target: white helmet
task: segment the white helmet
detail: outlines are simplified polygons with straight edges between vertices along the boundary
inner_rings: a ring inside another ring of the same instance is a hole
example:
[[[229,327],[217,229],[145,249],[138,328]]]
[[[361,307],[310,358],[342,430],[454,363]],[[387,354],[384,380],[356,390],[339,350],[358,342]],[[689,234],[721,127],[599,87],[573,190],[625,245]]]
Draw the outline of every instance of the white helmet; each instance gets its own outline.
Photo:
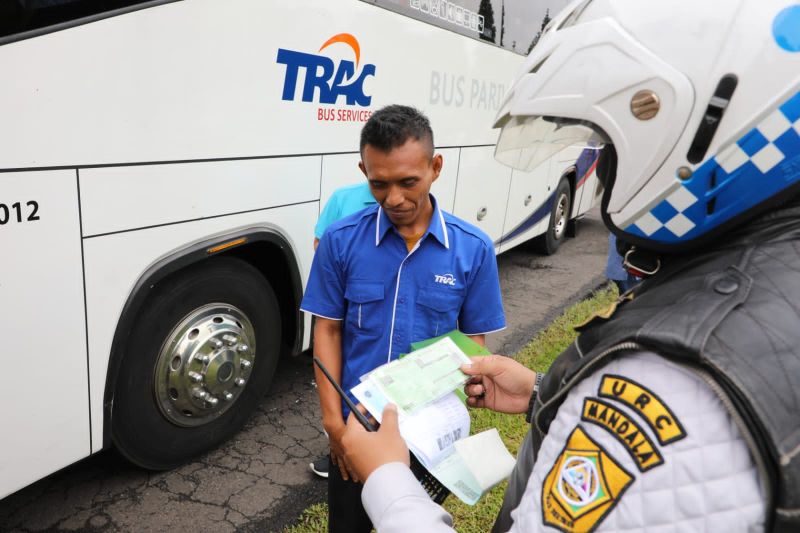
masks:
[[[657,251],[684,250],[797,192],[800,181],[800,3],[784,0],[583,0],[573,3],[550,22],[502,105],[495,127],[502,127],[496,150],[497,160],[528,171],[568,145],[611,146],[600,159],[607,171],[598,173],[606,187],[601,207],[606,226],[628,243]]]

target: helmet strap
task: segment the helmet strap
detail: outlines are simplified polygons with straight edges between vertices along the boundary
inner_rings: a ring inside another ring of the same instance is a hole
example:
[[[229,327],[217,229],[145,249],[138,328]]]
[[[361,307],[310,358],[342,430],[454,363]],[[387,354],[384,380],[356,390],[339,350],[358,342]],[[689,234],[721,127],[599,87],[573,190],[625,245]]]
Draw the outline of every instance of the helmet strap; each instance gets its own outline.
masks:
[[[632,246],[624,253],[623,266],[627,272],[635,276],[644,278],[654,275],[660,270],[661,266],[660,256],[653,252],[636,248],[636,246]]]

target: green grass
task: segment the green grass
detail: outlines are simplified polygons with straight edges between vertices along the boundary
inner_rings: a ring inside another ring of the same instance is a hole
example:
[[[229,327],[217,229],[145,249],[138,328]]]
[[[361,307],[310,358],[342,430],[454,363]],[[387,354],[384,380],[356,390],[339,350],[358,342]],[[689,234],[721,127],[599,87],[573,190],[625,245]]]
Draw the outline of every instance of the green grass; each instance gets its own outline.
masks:
[[[285,528],[282,533],[323,533],[327,531],[328,527],[328,512],[326,503],[317,503],[304,510],[295,525]]]
[[[539,333],[522,349],[513,357],[521,363],[538,371],[546,371],[556,356],[564,350],[574,339],[576,335],[573,326],[582,322],[597,310],[605,308],[617,298],[616,288],[608,288],[596,292],[590,297],[570,307],[544,330]],[[449,497],[446,501],[444,507],[453,517],[455,528],[461,533],[484,533],[490,530],[501,505],[506,486],[505,481],[489,492],[474,506],[464,504],[454,497]],[[529,427],[522,416],[501,414],[486,410],[470,410],[472,434],[496,426],[510,452],[515,456]],[[304,511],[296,525],[285,529],[283,533],[319,533],[327,530],[327,504],[315,504]]]

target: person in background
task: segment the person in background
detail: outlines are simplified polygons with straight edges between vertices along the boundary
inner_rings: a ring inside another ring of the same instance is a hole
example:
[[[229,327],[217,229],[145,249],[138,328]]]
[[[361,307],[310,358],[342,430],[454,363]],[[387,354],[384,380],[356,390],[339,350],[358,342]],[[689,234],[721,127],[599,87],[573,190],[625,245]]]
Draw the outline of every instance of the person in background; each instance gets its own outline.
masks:
[[[377,203],[370,190],[368,181],[356,184],[343,186],[336,189],[332,194],[326,203],[319,217],[314,230],[314,250],[316,250],[323,235],[330,224],[339,220],[345,217]]]
[[[466,387],[470,405],[525,415],[531,426],[520,450],[493,532],[761,532],[788,533],[800,530],[800,200],[800,4],[783,0],[662,0],[643,3],[638,0],[577,0],[554,18],[528,58],[498,115],[497,158],[529,171],[567,145],[603,145],[596,172],[604,188],[601,211],[605,225],[618,237],[628,266],[649,275],[622,298],[578,327],[580,335],[552,364],[545,378],[510,359],[494,356],[476,359],[463,371],[473,377]],[[343,439],[346,460],[365,483],[362,500],[379,533],[452,531],[451,517],[428,497],[407,466],[408,455],[391,409],[377,432],[367,433],[352,416]]]
[[[428,119],[414,108],[392,104],[374,113],[362,129],[360,143],[360,167],[378,204],[344,218],[330,225],[320,240],[313,262],[301,309],[315,315],[314,352],[348,394],[362,375],[408,352],[411,344],[458,329],[483,345],[486,334],[506,327],[493,242],[479,229],[443,211],[429,191],[442,170],[443,158],[434,151],[433,133]],[[343,457],[341,440],[349,410],[318,368],[316,374],[324,427],[329,436],[331,465],[328,483],[329,527],[330,532],[368,533],[373,527],[360,502],[361,481]]]
[[[610,280],[617,286],[619,294],[623,294],[642,280],[628,272],[623,265],[623,258],[619,253],[616,245],[617,241],[616,237],[613,233],[609,233],[609,239],[606,272],[606,278]]]
[[[314,230],[314,250],[316,250],[323,235],[330,224],[377,203],[370,190],[368,181],[352,185],[348,185],[336,188],[326,203],[319,217]],[[327,454],[309,463],[309,467],[313,473],[322,478],[328,478],[330,465],[329,457]]]

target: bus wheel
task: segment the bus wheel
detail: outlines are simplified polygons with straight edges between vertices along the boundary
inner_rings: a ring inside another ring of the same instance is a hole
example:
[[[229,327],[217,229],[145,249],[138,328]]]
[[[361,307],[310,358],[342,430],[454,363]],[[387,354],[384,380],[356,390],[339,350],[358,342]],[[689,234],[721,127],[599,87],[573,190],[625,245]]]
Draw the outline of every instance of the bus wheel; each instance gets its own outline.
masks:
[[[562,178],[557,187],[551,212],[547,232],[541,237],[541,248],[543,253],[547,255],[551,255],[555,253],[566,237],[570,214],[571,202],[571,194],[569,182],[566,178]]]
[[[156,470],[172,468],[224,441],[241,428],[263,397],[273,377],[280,351],[280,314],[277,299],[271,287],[257,269],[242,260],[220,257],[178,273],[157,284],[133,327],[115,389],[111,424],[113,442],[123,455],[137,465]]]

